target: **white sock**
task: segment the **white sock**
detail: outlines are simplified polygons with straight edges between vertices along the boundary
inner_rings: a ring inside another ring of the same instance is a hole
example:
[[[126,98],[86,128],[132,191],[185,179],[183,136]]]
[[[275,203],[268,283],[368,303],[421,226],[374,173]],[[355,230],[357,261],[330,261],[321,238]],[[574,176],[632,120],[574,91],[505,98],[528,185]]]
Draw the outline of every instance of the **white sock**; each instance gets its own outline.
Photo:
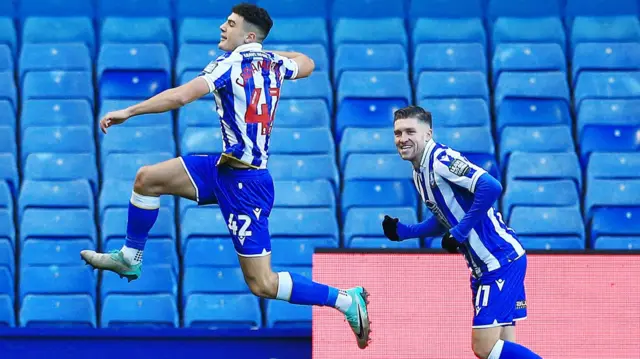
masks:
[[[286,301],[290,301],[293,285],[291,276],[289,272],[278,272],[278,287],[276,299]]]
[[[488,357],[488,359],[499,359],[501,355],[502,350],[504,345],[504,341],[502,340],[498,340],[494,346]]]
[[[339,290],[338,295],[335,306],[338,310],[344,314],[349,309],[352,304],[352,297],[347,294],[345,290]]]
[[[125,245],[124,245],[121,250],[123,254],[125,261],[130,265],[134,265],[138,264],[142,262],[143,255],[143,251],[138,249],[130,248]]]

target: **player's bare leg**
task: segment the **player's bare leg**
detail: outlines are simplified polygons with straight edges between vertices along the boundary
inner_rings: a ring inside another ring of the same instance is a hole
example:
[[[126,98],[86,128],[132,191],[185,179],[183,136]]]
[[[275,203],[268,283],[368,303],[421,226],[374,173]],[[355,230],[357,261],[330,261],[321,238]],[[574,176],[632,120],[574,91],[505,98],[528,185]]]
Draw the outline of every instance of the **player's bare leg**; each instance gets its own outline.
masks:
[[[132,195],[129,206],[126,244],[122,249],[107,253],[98,253],[92,250],[85,250],[81,252],[81,258],[89,265],[97,269],[112,271],[131,281],[136,279],[141,275],[142,255],[145,243],[149,232],[156,221],[160,205],[160,195],[175,195],[193,200],[196,200],[196,191],[180,159],[176,158],[150,166],[145,166],[139,169],[136,176]]]
[[[508,325],[510,326],[506,326],[502,327],[502,330],[500,335],[500,339],[504,341],[516,342],[516,333],[515,326],[513,325]]]
[[[489,358],[489,356],[494,347],[500,338],[502,331],[502,327],[492,327],[490,328],[484,328],[480,329],[474,328],[472,331],[472,349],[474,353],[478,358],[485,359]]]
[[[527,348],[509,340],[502,338],[504,327],[492,327],[490,328],[474,328],[472,331],[472,348],[475,355],[481,359],[540,359],[542,358]],[[510,326],[513,330],[513,339],[515,339],[515,327]],[[506,335],[510,337],[510,329],[507,328]]]
[[[266,298],[282,300],[295,304],[326,306],[332,306],[344,314],[356,337],[358,345],[362,350],[369,344],[370,325],[367,307],[368,303],[368,293],[361,287],[351,288],[345,291],[312,281],[298,274],[286,272],[274,273],[271,267],[271,255],[252,257],[238,256],[246,283],[254,295]]]

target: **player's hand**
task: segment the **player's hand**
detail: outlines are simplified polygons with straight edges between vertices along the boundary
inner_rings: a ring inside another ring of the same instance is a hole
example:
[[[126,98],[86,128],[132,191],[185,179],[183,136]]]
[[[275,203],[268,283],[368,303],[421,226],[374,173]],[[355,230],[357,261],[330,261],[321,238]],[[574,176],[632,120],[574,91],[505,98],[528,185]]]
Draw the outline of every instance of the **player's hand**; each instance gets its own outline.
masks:
[[[443,234],[441,245],[443,249],[450,253],[458,253],[459,242],[450,234],[449,230],[448,229],[444,235]]]
[[[131,117],[130,112],[126,109],[122,109],[124,110],[120,110],[107,113],[100,121],[99,125],[102,132],[106,134],[108,128],[114,125],[118,125],[123,123]]]
[[[385,215],[382,225],[385,236],[392,241],[400,241],[400,239],[397,233],[397,229],[399,220],[398,218],[392,218],[387,215]]]

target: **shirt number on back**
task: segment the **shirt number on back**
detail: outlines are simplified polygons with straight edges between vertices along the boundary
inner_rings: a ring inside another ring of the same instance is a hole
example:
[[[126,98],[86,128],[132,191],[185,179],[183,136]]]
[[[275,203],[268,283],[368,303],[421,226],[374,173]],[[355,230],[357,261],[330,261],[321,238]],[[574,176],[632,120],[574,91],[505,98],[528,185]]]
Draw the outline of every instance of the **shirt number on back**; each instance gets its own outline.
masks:
[[[280,88],[269,88],[268,92],[271,99],[271,112],[270,114],[266,100],[266,96],[262,96],[263,88],[255,88],[251,95],[251,101],[247,109],[245,116],[245,123],[252,124],[258,123],[262,124],[262,135],[270,135],[273,121],[275,117],[275,113],[280,95]]]
[[[228,227],[232,234],[232,235],[237,236],[242,245],[244,244],[245,238],[252,235],[251,231],[247,230],[251,223],[251,218],[246,215],[237,215],[238,221],[244,222],[238,231],[238,226],[237,222],[234,218],[234,214],[230,214],[228,222]]]

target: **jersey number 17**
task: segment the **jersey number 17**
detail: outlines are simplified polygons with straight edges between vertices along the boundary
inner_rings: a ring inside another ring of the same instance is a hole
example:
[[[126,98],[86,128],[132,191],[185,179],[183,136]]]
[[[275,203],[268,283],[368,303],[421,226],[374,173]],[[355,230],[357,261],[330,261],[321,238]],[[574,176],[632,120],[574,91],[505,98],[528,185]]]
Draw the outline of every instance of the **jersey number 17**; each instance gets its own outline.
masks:
[[[262,124],[262,135],[270,135],[273,121],[275,118],[275,113],[280,95],[280,88],[269,88],[268,94],[271,98],[271,112],[270,114],[266,100],[266,93],[264,97],[262,94],[263,88],[255,88],[252,93],[251,97],[251,101],[247,109],[245,116],[245,122],[249,124],[254,124],[258,123]]]

